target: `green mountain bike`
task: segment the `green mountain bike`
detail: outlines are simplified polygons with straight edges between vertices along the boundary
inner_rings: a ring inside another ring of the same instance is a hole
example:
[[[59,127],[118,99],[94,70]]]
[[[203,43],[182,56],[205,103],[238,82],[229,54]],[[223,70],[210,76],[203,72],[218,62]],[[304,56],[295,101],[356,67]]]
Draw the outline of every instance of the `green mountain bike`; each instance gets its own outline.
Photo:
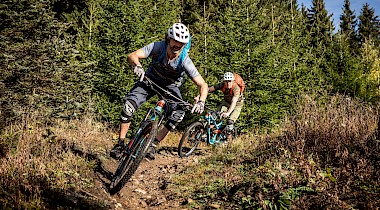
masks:
[[[194,106],[193,105],[178,98],[173,95],[169,92],[163,89],[158,85],[149,79],[150,78],[145,77],[145,79],[151,87],[158,95],[161,99],[157,102],[155,107],[148,110],[143,121],[140,124],[133,138],[129,142],[126,146],[119,160],[119,165],[113,176],[112,180],[110,184],[109,189],[110,194],[114,194],[120,191],[131,177],[137,169],[142,160],[145,156],[147,152],[150,145],[156,136],[158,128],[159,128],[165,118],[168,117],[167,114],[170,113],[170,103],[175,103],[189,109]],[[171,100],[164,97],[164,96],[170,96],[177,100],[175,101]]]

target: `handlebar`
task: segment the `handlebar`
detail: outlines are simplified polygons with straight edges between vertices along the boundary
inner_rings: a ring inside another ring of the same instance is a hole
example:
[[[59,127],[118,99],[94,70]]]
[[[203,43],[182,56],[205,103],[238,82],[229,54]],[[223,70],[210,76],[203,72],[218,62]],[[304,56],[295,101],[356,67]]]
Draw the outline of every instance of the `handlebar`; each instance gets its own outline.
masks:
[[[146,80],[151,86],[153,85],[157,88],[159,89],[167,95],[168,95],[177,100],[177,101],[172,100],[170,99],[166,99],[159,91],[154,88],[152,88],[155,92],[170,103],[176,103],[183,106],[190,111],[193,109],[194,105],[179,98],[173,95],[173,94],[166,90],[161,87],[146,76],[144,76],[144,80]],[[205,106],[204,108],[210,112],[216,114],[216,117],[220,119],[221,117],[220,118],[221,113],[210,108],[211,107]]]
[[[146,76],[144,76],[144,80],[146,80],[152,87],[153,85],[156,86],[151,88],[159,95],[170,103],[176,103],[183,106],[185,108],[189,110],[191,110],[193,107],[193,105],[188,102],[185,101],[175,96],[171,93],[168,91],[164,89],[154,82],[149,78]],[[157,90],[156,91],[155,87],[166,94],[166,95],[170,96],[176,100],[178,101],[175,101],[170,99],[166,99],[166,97],[161,93]]]
[[[217,119],[221,119],[221,112],[215,111],[216,110],[209,108],[211,107],[205,106],[205,110],[206,110],[212,114],[215,114]]]

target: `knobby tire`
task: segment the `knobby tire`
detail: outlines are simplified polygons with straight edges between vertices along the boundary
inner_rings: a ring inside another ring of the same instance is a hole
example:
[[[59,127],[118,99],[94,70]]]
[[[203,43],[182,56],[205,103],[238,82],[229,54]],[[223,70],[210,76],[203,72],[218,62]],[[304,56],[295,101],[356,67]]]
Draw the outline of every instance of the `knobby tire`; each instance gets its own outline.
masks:
[[[157,121],[151,121],[149,122],[143,122],[141,125],[143,131],[137,140],[136,138],[134,144],[131,149],[131,155],[123,155],[122,161],[120,163],[113,177],[113,179],[110,185],[110,191],[109,189],[111,195],[115,194],[121,190],[137,169],[142,160],[145,156],[151,143],[155,137],[157,132]],[[141,140],[147,136],[149,135],[147,139],[143,142],[141,146],[139,146]],[[135,158],[131,157],[136,154]],[[117,179],[118,183],[114,183]]]
[[[186,130],[183,135],[178,146],[178,153],[180,157],[188,157],[191,153],[195,152],[194,151],[202,140],[201,137],[202,135],[207,133],[202,122],[197,121],[197,122],[192,123]],[[186,147],[186,144],[189,144],[191,148]],[[190,151],[185,151],[188,150]]]

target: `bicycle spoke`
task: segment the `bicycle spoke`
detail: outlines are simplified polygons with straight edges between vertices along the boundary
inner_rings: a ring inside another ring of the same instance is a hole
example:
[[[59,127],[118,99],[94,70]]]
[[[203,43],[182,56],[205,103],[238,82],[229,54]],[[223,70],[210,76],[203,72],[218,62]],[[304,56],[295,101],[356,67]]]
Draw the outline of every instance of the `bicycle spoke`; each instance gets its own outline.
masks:
[[[203,131],[203,124],[200,122],[196,122],[189,126],[189,127],[185,132],[180,141],[178,149],[179,155],[182,157],[186,157],[193,153],[194,151],[199,145],[202,140]]]

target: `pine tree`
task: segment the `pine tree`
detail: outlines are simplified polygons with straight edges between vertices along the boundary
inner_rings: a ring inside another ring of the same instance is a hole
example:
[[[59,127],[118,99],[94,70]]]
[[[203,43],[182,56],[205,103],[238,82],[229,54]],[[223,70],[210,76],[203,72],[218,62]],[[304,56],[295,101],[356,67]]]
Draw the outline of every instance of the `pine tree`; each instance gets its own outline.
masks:
[[[301,7],[301,13],[306,19],[308,16],[308,10],[304,4],[302,2]]]
[[[325,7],[325,5],[324,0],[313,0],[311,9],[308,9],[308,17],[309,21],[308,26],[310,33],[314,40],[313,43],[314,46],[318,46],[322,44],[326,44],[329,43],[329,39],[331,42],[332,37],[332,33],[334,29],[333,25],[331,20],[332,14],[328,15],[328,13]]]
[[[361,66],[364,67],[364,71],[366,74],[366,79],[368,76],[368,80],[366,82],[365,96],[367,100],[372,100],[373,102],[373,98],[379,99],[380,95],[380,49],[376,48],[373,41],[366,41],[361,48]]]
[[[375,16],[375,12],[373,8],[370,8],[369,4],[367,2],[363,7],[361,11],[361,13],[359,17],[359,28],[358,26],[360,43],[362,46],[367,40],[371,40],[375,41],[376,44],[379,44],[380,40],[379,38],[380,32],[378,16]]]
[[[349,42],[353,49],[356,49],[357,37],[355,30],[356,25],[357,23],[356,16],[355,16],[353,11],[350,8],[350,0],[345,0],[344,8],[343,9],[343,13],[340,17],[341,22],[340,23],[340,31],[346,35],[349,39]]]
[[[86,64],[81,62],[82,57],[71,41],[73,37],[71,33],[70,23],[67,23],[57,18],[55,14],[54,9],[50,1],[28,0],[22,0],[18,1],[2,1],[2,24],[0,32],[1,41],[0,46],[1,52],[0,61],[0,108],[2,113],[6,113],[6,118],[12,117],[19,118],[21,114],[32,113],[37,110],[47,121],[53,116],[69,118],[75,118],[83,114],[90,100],[92,87],[91,84],[91,73],[82,67]]]

